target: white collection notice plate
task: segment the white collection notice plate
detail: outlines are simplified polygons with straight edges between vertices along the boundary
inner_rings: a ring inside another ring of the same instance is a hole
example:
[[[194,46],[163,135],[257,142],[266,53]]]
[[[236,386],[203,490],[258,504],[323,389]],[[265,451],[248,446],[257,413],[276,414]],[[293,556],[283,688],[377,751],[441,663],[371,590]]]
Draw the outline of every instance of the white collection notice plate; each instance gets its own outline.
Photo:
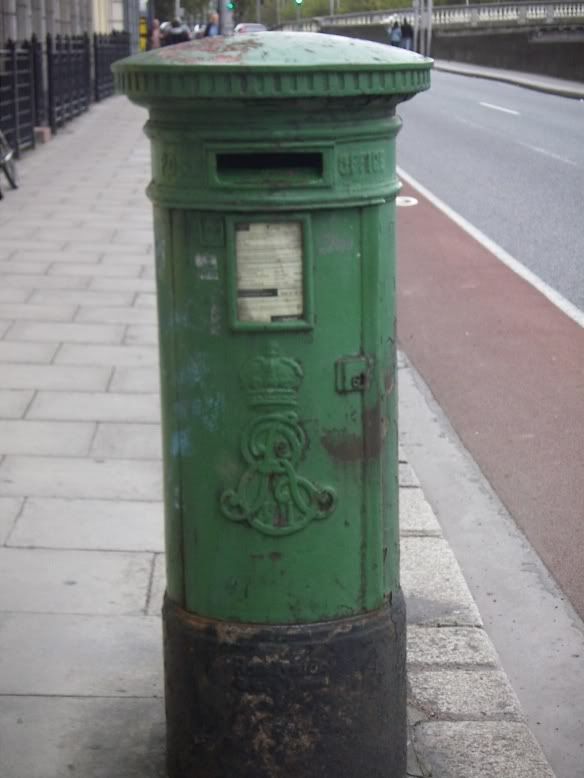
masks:
[[[302,222],[287,222],[261,223],[251,222],[236,224],[237,304],[238,320],[244,322],[272,322],[298,320],[303,316],[303,239]]]

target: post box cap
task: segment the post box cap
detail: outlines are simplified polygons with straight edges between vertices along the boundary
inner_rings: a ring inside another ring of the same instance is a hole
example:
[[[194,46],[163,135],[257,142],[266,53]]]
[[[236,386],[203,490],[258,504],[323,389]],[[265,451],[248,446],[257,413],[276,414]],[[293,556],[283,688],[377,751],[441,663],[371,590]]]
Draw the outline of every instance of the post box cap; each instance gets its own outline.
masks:
[[[204,38],[139,54],[117,62],[113,67],[117,90],[137,102],[148,104],[151,100],[213,98],[231,99],[318,98],[394,95],[397,103],[429,87],[432,60],[401,48],[347,37],[317,33],[283,32],[274,31]]]

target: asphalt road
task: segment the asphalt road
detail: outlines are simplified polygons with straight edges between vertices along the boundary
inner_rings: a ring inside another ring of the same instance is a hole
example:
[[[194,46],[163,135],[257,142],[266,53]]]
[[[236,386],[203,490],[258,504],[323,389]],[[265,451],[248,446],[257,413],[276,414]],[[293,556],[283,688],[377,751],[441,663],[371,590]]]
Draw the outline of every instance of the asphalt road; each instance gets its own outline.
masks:
[[[584,580],[581,551],[584,544],[584,329],[497,259],[487,244],[482,246],[434,206],[420,198],[419,206],[398,209],[398,338],[489,482],[580,614],[584,619]],[[496,82],[436,72],[430,92],[403,106],[404,127],[398,142],[398,162],[403,170],[577,307],[584,311],[584,102],[542,94]],[[404,194],[420,194],[405,187]]]
[[[451,424],[436,431],[437,411],[426,428],[418,421],[425,402],[402,413],[406,449],[461,564],[497,650],[558,778],[584,778],[582,642],[584,611],[584,330],[583,325],[493,254],[491,240],[580,309],[584,309],[584,103],[484,80],[435,72],[432,90],[399,108],[405,124],[398,138],[398,163],[401,169],[486,236],[482,243],[409,183],[401,194],[418,199],[417,206],[398,208],[398,335],[400,346],[429,390],[429,396]],[[504,507],[495,516],[476,507],[482,479],[453,471],[451,455],[441,450],[446,438],[455,450],[459,440]],[[549,584],[529,555],[534,549],[562,591]],[[523,532],[532,547],[522,548]]]
[[[405,122],[397,140],[398,165],[580,309],[584,311],[584,102],[540,93],[507,84],[434,71],[431,90],[400,106],[399,112]]]
[[[582,573],[582,549],[584,545],[584,329],[429,202],[408,186],[404,195],[419,196],[418,206],[398,209],[398,340],[498,495],[584,619],[584,577]]]

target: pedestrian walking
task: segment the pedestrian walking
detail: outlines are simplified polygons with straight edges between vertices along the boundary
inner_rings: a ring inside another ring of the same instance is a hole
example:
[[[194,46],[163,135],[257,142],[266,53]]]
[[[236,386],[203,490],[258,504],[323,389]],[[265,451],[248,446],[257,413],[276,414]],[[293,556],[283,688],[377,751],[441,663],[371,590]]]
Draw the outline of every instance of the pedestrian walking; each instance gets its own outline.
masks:
[[[406,17],[404,17],[401,26],[401,46],[408,50],[413,50],[413,43],[414,31],[412,25],[408,21]]]
[[[161,47],[161,38],[160,21],[156,18],[152,20],[152,25],[150,39],[150,48],[153,49]]]
[[[210,13],[209,12],[208,21],[204,33],[204,37],[212,37],[220,35],[219,20],[219,14],[215,11]]]
[[[191,37],[189,30],[179,19],[174,19],[164,37],[163,42],[163,46],[174,45],[183,42],[189,41]]]
[[[401,46],[401,40],[402,34],[400,26],[397,20],[396,20],[391,28],[389,32],[390,44],[394,46]]]

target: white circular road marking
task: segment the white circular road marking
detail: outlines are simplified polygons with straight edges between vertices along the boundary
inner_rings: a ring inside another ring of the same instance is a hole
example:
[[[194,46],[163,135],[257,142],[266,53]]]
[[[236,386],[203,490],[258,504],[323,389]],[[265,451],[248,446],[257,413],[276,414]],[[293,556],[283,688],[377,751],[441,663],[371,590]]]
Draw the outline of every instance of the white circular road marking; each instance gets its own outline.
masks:
[[[418,204],[418,200],[414,197],[410,196],[396,196],[396,206],[407,207],[414,206]]]

